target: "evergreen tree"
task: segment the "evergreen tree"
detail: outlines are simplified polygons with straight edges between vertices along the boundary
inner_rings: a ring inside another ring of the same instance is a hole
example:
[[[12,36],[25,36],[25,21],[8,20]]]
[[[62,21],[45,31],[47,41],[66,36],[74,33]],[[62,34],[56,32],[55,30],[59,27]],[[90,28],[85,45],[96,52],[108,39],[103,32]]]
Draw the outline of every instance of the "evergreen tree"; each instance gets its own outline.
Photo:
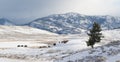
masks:
[[[95,22],[94,21],[92,29],[90,29],[90,33],[88,33],[89,39],[86,43],[87,43],[87,46],[92,46],[90,47],[94,48],[94,44],[101,41],[102,33],[99,32],[101,32],[101,28],[99,24]]]

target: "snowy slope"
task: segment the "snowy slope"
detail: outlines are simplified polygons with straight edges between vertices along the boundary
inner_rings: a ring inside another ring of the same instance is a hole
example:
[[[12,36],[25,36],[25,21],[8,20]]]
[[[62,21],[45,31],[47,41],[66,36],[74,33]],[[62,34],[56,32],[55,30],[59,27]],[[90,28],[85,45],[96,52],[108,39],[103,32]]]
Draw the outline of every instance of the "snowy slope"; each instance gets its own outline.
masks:
[[[120,61],[120,29],[116,29],[112,30],[108,30],[102,31],[102,32],[104,36],[104,37],[101,42],[96,44],[94,49],[92,49],[86,46],[85,40],[86,42],[88,38],[87,38],[85,34],[84,36],[86,37],[83,37],[83,35],[79,37],[81,37],[81,39],[74,39],[73,42],[71,40],[70,43],[66,43],[72,45],[67,48],[70,48],[71,50],[75,50],[77,51],[73,51],[75,52],[71,54],[55,61],[56,62],[113,62]],[[66,47],[65,49],[67,49]]]
[[[84,15],[77,13],[66,13],[64,14],[56,14],[41,18],[39,18],[35,20],[34,21],[29,23],[30,24],[26,24],[26,25],[30,25],[29,26],[45,30],[53,32],[60,34],[74,34],[81,33],[90,28],[91,28],[94,21],[98,22],[100,25],[101,23],[102,29],[110,29],[119,28],[120,26],[120,17],[116,17],[105,15],[107,16],[94,16]]]
[[[18,33],[22,34],[20,33],[25,34],[41,34],[54,35],[58,35],[47,31],[34,28],[26,26],[0,26],[0,34],[9,34]]]
[[[1,56],[0,60],[4,62],[4,61],[9,62],[9,59],[12,62],[16,62],[14,61],[21,62],[30,62],[26,60],[31,60],[31,62],[37,62],[39,60],[41,62],[65,62],[70,61],[77,62],[75,61],[82,62],[97,62],[101,60],[104,62],[104,61],[111,62],[109,61],[113,62],[116,61],[120,59],[119,57],[120,53],[119,48],[120,48],[119,43],[120,45],[120,41],[117,40],[120,40],[120,29],[114,29],[116,30],[112,30],[102,31],[102,32],[105,37],[103,38],[101,43],[96,44],[94,49],[90,49],[92,48],[86,46],[86,42],[84,42],[88,40],[88,36],[85,33],[77,35],[70,35],[66,38],[70,41],[69,42],[65,44],[59,44],[58,42],[56,46],[53,46],[49,48],[43,48],[39,49],[35,48],[34,49],[30,48],[18,48],[14,47],[16,48],[4,49],[5,48],[1,49],[0,50],[0,58]],[[119,42],[114,42],[114,41],[118,41]],[[112,60],[112,59],[116,59],[117,60]],[[63,37],[65,36],[60,36]],[[112,42],[114,43],[109,43]],[[116,38],[115,36],[116,34]]]
[[[68,61],[73,62],[113,62],[120,61],[120,50],[119,52],[120,48],[120,41],[118,41],[114,42],[116,41],[112,42],[106,45],[94,48],[95,49],[90,49],[82,51],[79,51],[69,56],[62,59],[63,60],[57,60],[60,62],[70,62]]]
[[[0,42],[6,42],[10,41],[8,42],[15,41],[36,41],[40,42],[40,41],[44,42],[44,39],[46,41],[50,41],[54,39],[50,39],[58,36],[58,34],[53,33],[43,30],[30,27],[26,26],[0,26]]]

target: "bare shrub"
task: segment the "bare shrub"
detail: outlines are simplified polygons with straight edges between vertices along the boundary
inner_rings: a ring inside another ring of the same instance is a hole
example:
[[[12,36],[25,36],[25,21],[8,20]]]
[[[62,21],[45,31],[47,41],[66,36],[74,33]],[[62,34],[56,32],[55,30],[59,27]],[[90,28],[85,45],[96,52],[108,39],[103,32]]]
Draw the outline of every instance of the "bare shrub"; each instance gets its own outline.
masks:
[[[51,49],[46,52],[48,53],[54,53],[62,51],[60,50],[55,50]]]
[[[106,58],[102,56],[88,56],[82,59],[76,60],[79,62],[106,62]]]
[[[68,61],[66,62],[75,62],[70,60]]]

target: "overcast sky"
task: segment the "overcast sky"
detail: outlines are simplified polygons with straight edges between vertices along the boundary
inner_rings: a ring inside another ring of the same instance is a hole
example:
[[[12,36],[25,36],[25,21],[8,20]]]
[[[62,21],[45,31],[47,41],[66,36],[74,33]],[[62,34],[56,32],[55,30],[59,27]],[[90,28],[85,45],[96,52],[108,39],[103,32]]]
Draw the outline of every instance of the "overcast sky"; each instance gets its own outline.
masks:
[[[106,15],[119,16],[120,18],[120,0],[0,0],[0,17],[8,18],[9,20],[14,21],[20,23],[25,23],[36,19],[37,18],[43,17],[51,14],[57,14],[71,12],[76,12],[81,14],[92,15]]]

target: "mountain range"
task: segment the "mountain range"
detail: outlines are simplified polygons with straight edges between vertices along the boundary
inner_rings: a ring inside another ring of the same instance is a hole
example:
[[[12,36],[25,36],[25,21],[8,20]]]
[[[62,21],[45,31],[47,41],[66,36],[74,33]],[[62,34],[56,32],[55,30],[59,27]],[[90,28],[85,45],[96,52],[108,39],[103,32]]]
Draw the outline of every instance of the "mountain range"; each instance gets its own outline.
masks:
[[[108,16],[110,15],[101,16],[97,15],[93,16],[89,15],[85,15],[77,13],[69,12],[71,13],[59,14],[55,14],[40,18],[37,19],[32,21],[33,22],[30,22],[24,25],[36,28],[45,30],[56,33],[61,34],[77,34],[83,32],[84,32],[92,27],[93,22],[96,22],[100,24],[103,30],[109,30],[117,28],[120,28],[120,17]],[[1,20],[3,19],[0,19],[0,25],[6,25],[6,22],[8,22],[9,24],[16,25],[12,23],[5,19]]]
[[[0,18],[0,25],[8,25],[6,26],[12,25],[16,25],[14,23],[9,20],[5,18]]]

